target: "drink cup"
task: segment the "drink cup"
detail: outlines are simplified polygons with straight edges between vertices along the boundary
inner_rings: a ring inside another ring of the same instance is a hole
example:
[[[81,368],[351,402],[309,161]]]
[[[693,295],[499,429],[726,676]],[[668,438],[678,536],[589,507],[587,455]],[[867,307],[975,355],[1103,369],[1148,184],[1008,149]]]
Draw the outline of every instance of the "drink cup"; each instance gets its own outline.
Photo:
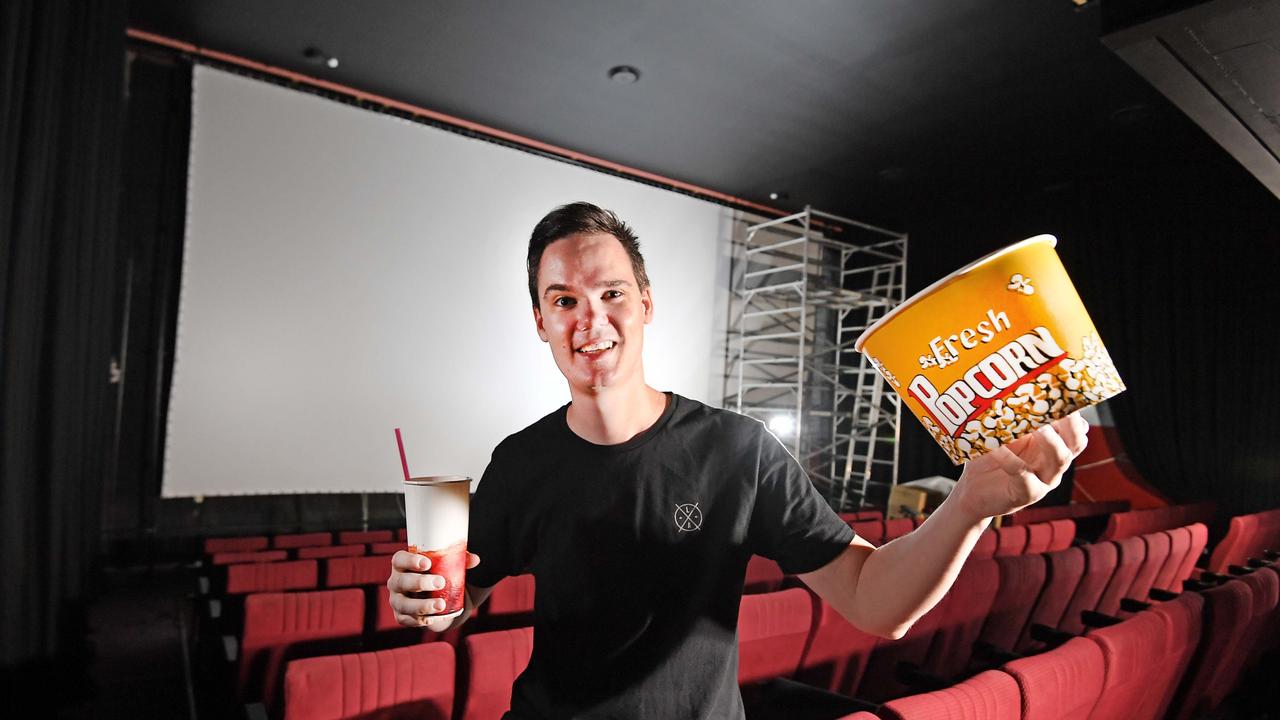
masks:
[[[1042,234],[1004,248],[961,268],[907,300],[864,331],[855,343],[957,466],[1054,421],[1122,392],[1125,387],[1056,252],[1056,237]]]
[[[432,561],[428,573],[442,576],[445,581],[444,589],[416,594],[420,597],[445,599],[445,608],[435,617],[451,617],[460,614],[464,607],[470,478],[462,476],[429,476],[405,480],[405,505],[409,551],[426,556]]]

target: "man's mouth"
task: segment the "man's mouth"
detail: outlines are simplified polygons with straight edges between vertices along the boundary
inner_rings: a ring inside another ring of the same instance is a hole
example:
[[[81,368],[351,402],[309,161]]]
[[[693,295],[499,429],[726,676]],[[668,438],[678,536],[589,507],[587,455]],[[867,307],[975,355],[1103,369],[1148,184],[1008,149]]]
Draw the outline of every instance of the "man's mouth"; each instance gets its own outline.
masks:
[[[590,355],[600,353],[612,349],[616,345],[615,341],[605,340],[582,346],[576,350],[577,353]]]

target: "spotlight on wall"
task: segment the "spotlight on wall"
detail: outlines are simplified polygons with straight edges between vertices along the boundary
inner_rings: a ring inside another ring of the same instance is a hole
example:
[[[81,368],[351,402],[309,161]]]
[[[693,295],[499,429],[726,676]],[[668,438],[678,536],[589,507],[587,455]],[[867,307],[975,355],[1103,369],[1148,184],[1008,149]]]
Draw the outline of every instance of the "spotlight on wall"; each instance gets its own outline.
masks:
[[[339,64],[338,58],[328,55],[316,47],[308,47],[302,52],[305,59],[314,64],[323,65],[331,69],[337,68]]]
[[[767,424],[771,432],[780,437],[784,437],[791,436],[795,431],[795,422],[793,417],[789,415],[778,415],[771,418]]]
[[[621,65],[611,68],[608,72],[608,78],[620,84],[631,84],[637,82],[640,76],[640,72],[637,68],[627,65]]]
[[[769,193],[769,199],[774,201],[779,200],[784,200],[789,199],[789,194],[784,191],[774,191]]]

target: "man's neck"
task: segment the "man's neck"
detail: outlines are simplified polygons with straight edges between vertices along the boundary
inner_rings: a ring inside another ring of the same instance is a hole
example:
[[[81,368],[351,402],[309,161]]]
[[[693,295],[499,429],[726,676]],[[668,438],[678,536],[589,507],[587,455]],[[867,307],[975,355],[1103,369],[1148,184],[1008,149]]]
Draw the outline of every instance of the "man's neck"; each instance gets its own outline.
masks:
[[[665,411],[667,399],[665,394],[641,383],[633,387],[584,392],[571,389],[572,401],[567,411],[566,420],[572,432],[587,441],[599,445],[614,445],[626,442],[653,426]]]

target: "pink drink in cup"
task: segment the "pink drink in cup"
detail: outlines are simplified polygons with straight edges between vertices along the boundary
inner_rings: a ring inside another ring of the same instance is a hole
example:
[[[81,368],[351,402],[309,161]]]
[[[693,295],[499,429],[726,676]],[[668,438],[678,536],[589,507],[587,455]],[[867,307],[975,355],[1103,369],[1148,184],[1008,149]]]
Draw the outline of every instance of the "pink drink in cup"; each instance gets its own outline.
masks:
[[[409,551],[426,556],[432,561],[428,574],[443,576],[446,586],[441,590],[418,594],[422,597],[445,599],[445,609],[434,616],[446,617],[459,615],[464,607],[467,534],[468,530],[470,478],[462,476],[433,476],[406,479],[405,484],[405,503]]]

